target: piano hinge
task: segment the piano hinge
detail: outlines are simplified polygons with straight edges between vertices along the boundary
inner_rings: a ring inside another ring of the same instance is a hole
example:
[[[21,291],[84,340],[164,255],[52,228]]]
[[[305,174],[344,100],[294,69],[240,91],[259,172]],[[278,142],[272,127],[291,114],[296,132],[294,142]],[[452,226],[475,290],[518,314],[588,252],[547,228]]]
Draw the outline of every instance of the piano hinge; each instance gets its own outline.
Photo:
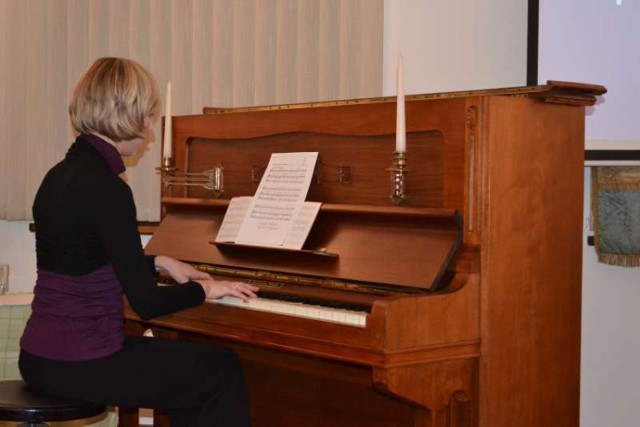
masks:
[[[269,272],[267,271],[256,271],[217,266],[205,264],[195,264],[194,267],[199,270],[215,275],[221,275],[253,282],[264,286],[281,287],[285,284],[291,284],[334,289],[365,293],[370,294],[374,293],[383,295],[396,294],[406,294],[407,290],[405,289],[382,286],[378,284],[357,283],[325,278],[318,278]]]

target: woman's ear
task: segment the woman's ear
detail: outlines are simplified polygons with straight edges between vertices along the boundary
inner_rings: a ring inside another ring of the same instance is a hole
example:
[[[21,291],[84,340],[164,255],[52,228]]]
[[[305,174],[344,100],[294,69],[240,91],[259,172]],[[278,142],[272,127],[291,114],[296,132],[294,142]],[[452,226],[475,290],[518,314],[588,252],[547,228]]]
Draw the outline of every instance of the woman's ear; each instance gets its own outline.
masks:
[[[155,122],[152,116],[148,116],[144,118],[144,125],[145,129],[150,132],[153,130]]]

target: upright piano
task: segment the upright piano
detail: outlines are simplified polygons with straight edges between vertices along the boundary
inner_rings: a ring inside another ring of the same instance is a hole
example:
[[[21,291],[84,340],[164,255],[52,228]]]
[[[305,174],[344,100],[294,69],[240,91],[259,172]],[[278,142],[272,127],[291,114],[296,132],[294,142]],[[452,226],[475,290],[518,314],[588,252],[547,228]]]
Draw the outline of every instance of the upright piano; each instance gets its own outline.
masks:
[[[155,336],[223,344],[237,351],[245,371],[254,427],[538,427],[543,426],[578,427],[579,412],[582,225],[585,109],[607,90],[600,86],[550,81],[542,86],[410,96],[406,100],[406,150],[402,197],[392,198],[398,168],[394,161],[396,118],[395,97],[245,108],[205,108],[203,114],[173,117],[173,167],[163,188],[161,222],[147,246],[147,253],[168,255],[188,262],[220,278],[249,281],[260,287],[260,299],[249,304],[215,301],[146,322],[126,307],[126,330],[132,336],[152,332]],[[230,199],[254,194],[272,153],[315,152],[320,153],[307,199],[322,202],[320,212],[302,251],[213,244]],[[120,425],[138,425],[134,411],[122,408]],[[203,185],[185,185],[195,177],[206,177]],[[154,424],[167,425],[160,413]]]

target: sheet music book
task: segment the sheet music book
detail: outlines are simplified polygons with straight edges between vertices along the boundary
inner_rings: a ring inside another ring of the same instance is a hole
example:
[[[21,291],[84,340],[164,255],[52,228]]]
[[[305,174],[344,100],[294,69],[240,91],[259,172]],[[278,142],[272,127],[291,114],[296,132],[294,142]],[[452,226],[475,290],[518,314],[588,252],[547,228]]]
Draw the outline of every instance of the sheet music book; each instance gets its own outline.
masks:
[[[237,238],[242,224],[246,217],[253,199],[250,195],[243,197],[236,197],[231,200],[221,226],[215,240],[216,243],[238,243]],[[320,202],[304,202],[297,216],[282,245],[276,246],[288,249],[302,249],[305,241],[311,229],[319,211],[321,204]],[[257,246],[275,246],[256,243],[244,243]]]
[[[301,249],[319,211],[321,203],[305,201],[317,159],[318,153],[273,153],[271,159],[254,197],[239,197],[231,200],[215,242],[230,242],[249,245],[286,248],[291,249]]]

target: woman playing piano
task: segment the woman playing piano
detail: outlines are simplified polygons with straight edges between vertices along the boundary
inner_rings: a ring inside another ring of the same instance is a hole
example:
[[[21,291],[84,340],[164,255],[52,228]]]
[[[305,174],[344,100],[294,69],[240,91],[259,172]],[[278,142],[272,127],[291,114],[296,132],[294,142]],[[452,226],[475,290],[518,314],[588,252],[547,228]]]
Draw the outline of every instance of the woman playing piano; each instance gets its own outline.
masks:
[[[241,368],[233,351],[218,346],[141,337],[125,337],[123,327],[123,293],[141,318],[148,319],[197,305],[210,298],[232,295],[245,300],[255,297],[256,288],[242,283],[218,281],[182,262],[164,256],[148,257],[144,255],[137,229],[136,212],[130,188],[119,176],[125,169],[122,157],[136,154],[151,132],[159,100],[156,82],[149,72],[133,61],[116,58],[104,58],[96,61],[84,74],[74,90],[69,107],[71,123],[79,134],[64,158],[47,173],[35,197],[33,212],[36,227],[37,277],[31,315],[22,337],[19,365],[22,376],[31,387],[52,395],[124,407],[146,407],[169,411],[173,426],[249,426],[249,412]],[[156,282],[156,271],[165,271],[182,285],[160,288]]]

